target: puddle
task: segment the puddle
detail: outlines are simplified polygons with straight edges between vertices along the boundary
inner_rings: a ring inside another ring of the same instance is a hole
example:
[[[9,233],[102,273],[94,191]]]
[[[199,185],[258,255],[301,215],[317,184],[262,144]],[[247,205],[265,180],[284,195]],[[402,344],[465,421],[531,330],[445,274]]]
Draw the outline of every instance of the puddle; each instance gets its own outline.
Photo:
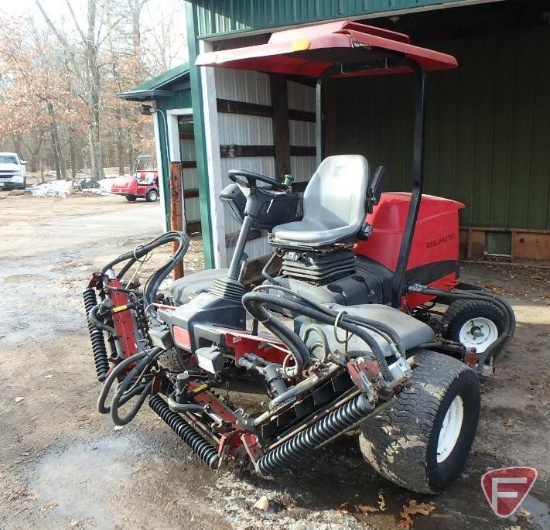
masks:
[[[133,470],[133,463],[145,449],[144,445],[135,435],[121,434],[117,436],[111,436],[88,442],[80,442],[65,449],[45,456],[37,464],[34,478],[31,482],[29,488],[40,496],[37,502],[43,507],[53,506],[56,510],[47,510],[48,518],[91,522],[98,528],[114,528],[116,523],[114,516],[104,507],[111,505],[108,501],[116,491],[120,492],[122,484],[126,483]]]
[[[533,525],[537,525],[542,530],[550,529],[550,501],[546,503],[536,497],[532,494],[529,494],[522,503],[521,508],[530,514],[527,517]],[[514,520],[518,520],[517,516]]]

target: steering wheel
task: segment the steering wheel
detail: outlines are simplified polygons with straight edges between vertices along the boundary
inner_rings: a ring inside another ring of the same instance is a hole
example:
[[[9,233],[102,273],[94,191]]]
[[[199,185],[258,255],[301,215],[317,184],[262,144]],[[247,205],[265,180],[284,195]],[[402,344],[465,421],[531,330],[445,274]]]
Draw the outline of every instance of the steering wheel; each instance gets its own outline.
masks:
[[[276,190],[283,191],[289,190],[291,188],[286,184],[282,183],[272,178],[249,171],[233,169],[228,171],[228,178],[235,183],[243,186],[247,188],[251,188],[256,187],[256,182],[259,181],[267,184],[271,186]]]

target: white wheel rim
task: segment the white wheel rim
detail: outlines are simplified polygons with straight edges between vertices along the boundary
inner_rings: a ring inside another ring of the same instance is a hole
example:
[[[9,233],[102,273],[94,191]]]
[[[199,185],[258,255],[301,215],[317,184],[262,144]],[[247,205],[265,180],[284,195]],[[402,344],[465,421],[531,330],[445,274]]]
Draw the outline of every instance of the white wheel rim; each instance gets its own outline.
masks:
[[[483,353],[498,337],[498,329],[495,323],[490,319],[483,317],[469,319],[461,328],[459,334],[459,341],[465,346],[471,348],[475,348],[478,353]]]
[[[456,396],[452,402],[444,418],[438,438],[437,451],[437,462],[440,463],[447,459],[452,452],[458,440],[461,430],[464,418],[464,404],[462,399],[460,396]]]

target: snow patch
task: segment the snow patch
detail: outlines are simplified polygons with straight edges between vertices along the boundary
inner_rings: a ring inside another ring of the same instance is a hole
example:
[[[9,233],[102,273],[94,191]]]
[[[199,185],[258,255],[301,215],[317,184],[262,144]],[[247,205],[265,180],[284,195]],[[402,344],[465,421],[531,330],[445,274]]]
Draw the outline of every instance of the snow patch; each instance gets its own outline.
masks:
[[[74,181],[56,180],[36,185],[28,188],[28,190],[33,197],[56,197],[65,198],[72,194],[77,193],[100,195],[106,195],[110,194],[113,183],[113,179],[104,179],[97,181],[93,181],[90,179],[78,179]]]
[[[72,184],[70,181],[56,180],[36,185],[28,189],[33,197],[60,197],[65,198],[71,193],[72,189]]]

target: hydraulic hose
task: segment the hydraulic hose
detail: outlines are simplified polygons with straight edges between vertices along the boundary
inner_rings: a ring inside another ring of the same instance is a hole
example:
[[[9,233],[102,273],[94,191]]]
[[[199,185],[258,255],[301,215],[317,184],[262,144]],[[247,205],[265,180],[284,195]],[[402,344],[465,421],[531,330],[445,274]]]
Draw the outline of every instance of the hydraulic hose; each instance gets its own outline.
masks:
[[[142,378],[163,352],[162,348],[155,348],[147,352],[143,352],[129,357],[125,359],[116,366],[109,375],[105,382],[99,397],[97,407],[99,412],[103,414],[110,413],[114,423],[117,425],[125,425],[132,420],[140,409],[151,390],[152,386],[152,381],[140,382]],[[124,377],[117,387],[110,406],[106,406],[106,400],[115,381],[118,381],[119,376],[127,370],[132,364],[136,364]],[[126,415],[121,417],[119,413],[120,408],[131,399],[139,395],[137,401]]]
[[[189,238],[184,232],[170,231],[158,237],[146,245],[139,246],[133,250],[123,254],[110,262],[102,269],[101,274],[104,275],[117,264],[125,262],[125,264],[117,275],[117,279],[122,279],[134,263],[148,254],[155,249],[172,242],[179,242],[178,250],[169,258],[168,262],[157,270],[146,282],[143,295],[145,308],[151,308],[159,288],[161,284],[187,252],[189,245]]]
[[[348,430],[368,415],[374,410],[374,406],[370,404],[365,395],[362,394],[334,411],[262,457],[258,460],[257,465],[260,472],[265,475],[277,470],[281,470],[300,461],[302,457],[309,456],[310,452],[324,443]]]
[[[346,320],[353,322],[374,332],[380,335],[389,337],[395,345],[402,356],[406,355],[401,343],[401,339],[397,332],[391,327],[382,322],[372,320],[356,315],[346,314]],[[288,288],[277,285],[260,285],[255,288],[253,292],[260,291],[269,291],[274,290],[283,292],[297,299],[311,307],[328,315],[336,318],[338,313],[331,309],[322,305],[313,303],[312,301]]]
[[[110,413],[110,406],[106,406],[106,400],[114,382],[118,380],[119,375],[132,364],[136,363],[145,357],[148,353],[142,352],[125,359],[115,366],[105,381],[99,396],[97,406],[98,412],[102,414],[106,414]]]
[[[100,330],[105,331],[115,338],[119,336],[115,329],[101,321],[98,314],[102,304],[98,304],[89,311],[88,316],[88,321],[95,327]]]
[[[152,386],[152,381],[140,383],[141,379],[149,370],[163,352],[162,348],[154,348],[141,359],[138,363],[124,378],[117,387],[111,403],[110,409],[111,417],[115,425],[123,426],[129,423],[137,414],[151,390]],[[119,414],[120,407],[132,397],[139,394],[139,396],[136,402],[127,414],[124,417]]]
[[[280,300],[280,298],[260,293],[251,292],[245,295],[242,300],[244,306],[254,318],[263,323],[265,327],[283,341],[289,348],[293,356],[298,374],[300,374],[306,361],[310,358],[308,348],[299,336],[282,323],[277,320],[263,305],[272,299]]]
[[[433,288],[418,284],[414,284],[408,287],[408,292],[416,292],[432,296],[440,296],[458,300],[464,299],[490,302],[499,308],[502,313],[505,320],[505,328],[503,333],[483,352],[478,355],[478,365],[483,366],[487,360],[491,358],[496,359],[505,343],[514,334],[516,322],[514,313],[509,303],[500,297],[489,293],[468,291],[457,289],[450,291],[446,291]]]
[[[86,313],[88,317],[88,326],[90,338],[92,345],[92,349],[98,382],[104,382],[109,369],[109,362],[103,332],[90,320],[89,316],[92,311],[98,304],[95,291],[92,287],[88,287],[83,293],[84,304]]]
[[[314,319],[333,326],[337,318],[327,313],[325,309],[321,310],[313,307],[311,303],[305,305],[277,296],[256,291],[252,291],[243,297],[243,304],[250,314],[261,322],[271,331],[283,340],[287,339],[286,335],[290,335],[294,342],[298,341],[304,347],[309,358],[309,353],[303,341],[287,327],[275,320],[271,314],[264,306],[269,305],[282,308]],[[339,321],[338,326],[346,331],[356,335],[370,347],[378,363],[385,380],[389,383],[394,379],[381,348],[377,341],[366,331],[358,325],[348,320],[348,315],[344,315]],[[284,333],[279,334],[280,328],[284,328]],[[273,322],[277,322],[277,326],[272,326]]]

